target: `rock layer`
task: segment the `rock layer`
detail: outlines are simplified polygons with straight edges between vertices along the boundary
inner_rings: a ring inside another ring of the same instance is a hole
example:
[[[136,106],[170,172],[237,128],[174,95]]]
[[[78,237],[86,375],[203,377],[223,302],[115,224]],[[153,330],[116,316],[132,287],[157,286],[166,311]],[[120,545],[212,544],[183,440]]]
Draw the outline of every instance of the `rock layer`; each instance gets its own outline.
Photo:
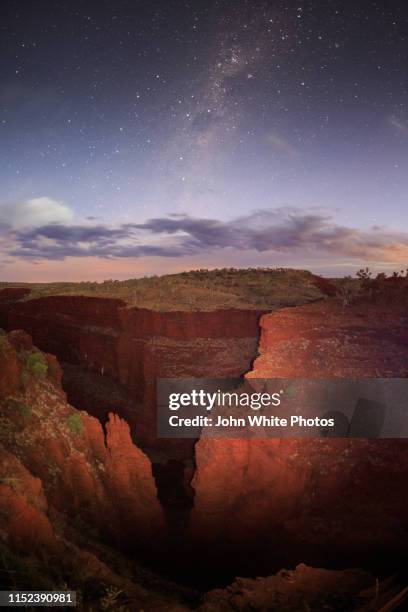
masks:
[[[163,313],[127,307],[119,300],[70,296],[57,296],[10,303],[7,312],[3,314],[3,326],[9,329],[23,329],[31,334],[36,345],[54,355],[62,362],[68,362],[110,378],[120,384],[130,395],[131,403],[122,414],[130,424],[132,431],[145,446],[161,446],[156,437],[155,408],[155,382],[157,377],[209,377],[238,376],[248,370],[257,350],[258,320],[262,312],[254,310],[229,310],[202,312],[169,312]],[[92,410],[92,405],[83,404],[80,408]],[[101,415],[105,413],[104,406],[100,406]],[[74,397],[79,393],[74,389]]]
[[[106,438],[99,420],[68,405],[55,373],[55,359],[45,360],[47,371],[29,370],[30,356],[41,356],[25,335],[24,349],[18,348],[22,343],[22,333],[1,336],[0,365],[0,394],[1,416],[0,443],[3,453],[17,457],[21,467],[15,470],[27,473],[27,489],[37,488],[37,494],[28,496],[35,500],[34,507],[48,514],[42,491],[46,494],[47,504],[73,521],[100,531],[103,538],[117,542],[148,541],[163,528],[163,515],[158,500],[150,462],[143,452],[132,443],[128,424],[112,413],[106,426]]]
[[[197,542],[210,548],[215,542],[218,550],[227,550],[258,558],[258,566],[269,565],[272,559],[278,559],[278,564],[298,562],[337,564],[378,563],[392,559],[395,565],[408,544],[408,531],[405,520],[408,504],[402,493],[408,474],[408,444],[406,440],[322,439],[201,439],[196,446],[196,470],[192,485],[196,491],[190,531]],[[396,305],[387,308],[367,303],[344,308],[334,300],[300,307],[281,310],[261,318],[260,353],[248,378],[345,378],[406,377],[408,370],[407,321],[403,308]]]
[[[343,307],[336,301],[328,301],[282,310],[262,316],[261,323],[260,353],[247,377],[330,378],[371,378],[406,377],[408,373],[408,319],[405,306],[397,303],[385,305],[363,301],[353,306]]]

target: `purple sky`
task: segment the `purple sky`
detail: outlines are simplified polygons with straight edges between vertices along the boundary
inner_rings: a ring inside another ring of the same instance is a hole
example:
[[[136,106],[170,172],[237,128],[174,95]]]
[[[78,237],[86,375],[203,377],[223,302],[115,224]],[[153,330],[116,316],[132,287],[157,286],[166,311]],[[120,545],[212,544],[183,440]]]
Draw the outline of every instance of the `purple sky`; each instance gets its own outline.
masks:
[[[400,269],[408,264],[408,40],[408,9],[404,1],[347,3],[334,1],[290,2],[181,2],[173,0],[162,2],[54,2],[40,0],[35,3],[8,2],[2,7],[0,71],[0,263],[2,280],[74,280],[120,278],[200,267],[294,266],[329,275],[352,273],[364,265],[380,270]]]

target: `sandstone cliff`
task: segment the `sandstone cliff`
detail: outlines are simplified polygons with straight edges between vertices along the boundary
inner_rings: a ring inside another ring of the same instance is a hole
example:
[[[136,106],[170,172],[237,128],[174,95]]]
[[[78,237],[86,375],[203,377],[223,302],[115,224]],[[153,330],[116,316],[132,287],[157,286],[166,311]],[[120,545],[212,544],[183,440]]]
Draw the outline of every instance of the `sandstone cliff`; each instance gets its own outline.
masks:
[[[216,543],[218,551],[234,550],[237,557],[245,550],[248,558],[253,557],[266,567],[273,557],[280,564],[301,562],[336,565],[364,563],[368,566],[380,566],[385,559],[397,567],[408,544],[408,531],[405,519],[408,508],[403,489],[408,476],[408,440],[326,439],[245,439],[237,440],[201,438],[196,447],[196,472],[192,483],[195,493],[190,532],[199,544]],[[247,378],[277,377],[300,378],[335,378],[406,377],[408,369],[406,318],[401,306],[361,304],[344,308],[334,300],[265,314],[261,320],[260,352]]]
[[[0,335],[0,543],[1,561],[7,563],[0,578],[3,585],[9,571],[13,583],[14,555],[18,555],[19,570],[16,577],[25,588],[54,587],[69,576],[79,589],[92,579],[102,594],[106,588],[125,589],[144,606],[152,594],[131,580],[129,567],[124,578],[108,565],[121,565],[120,556],[103,546],[104,542],[122,551],[131,550],[134,558],[142,557],[143,546],[153,554],[163,537],[163,513],[158,501],[150,462],[141,450],[132,443],[128,425],[116,415],[111,415],[104,434],[101,424],[94,418],[69,406],[59,384],[58,364],[54,359],[39,352],[23,332]],[[154,600],[160,610],[160,597],[155,595]]]
[[[26,301],[6,302],[7,312],[3,312],[3,326],[9,329],[23,329],[31,334],[36,345],[57,356],[60,362],[68,362],[117,382],[126,390],[130,401],[124,403],[122,414],[130,424],[132,432],[144,446],[166,445],[157,442],[155,418],[155,393],[157,377],[210,377],[239,376],[249,368],[257,350],[258,322],[261,312],[257,311],[226,310],[209,312],[171,312],[163,313],[127,307],[121,300],[68,296],[57,296]],[[78,407],[88,410],[103,419],[108,411],[104,405],[109,399],[98,403],[99,408],[84,394],[81,404],[75,403]],[[76,399],[80,395],[73,380],[67,378],[67,389]],[[181,455],[186,455],[182,448]]]
[[[129,427],[122,417],[129,411],[132,431],[154,445],[154,383],[156,376],[236,376],[249,369],[258,349],[258,312],[156,313],[127,308],[121,301],[73,297],[47,298],[13,303],[9,295],[3,314],[9,327],[30,329],[40,346],[57,354],[66,361],[121,384],[132,400],[120,414],[105,415],[104,423],[68,405],[60,386],[61,370],[52,354],[41,358],[26,334],[16,331],[0,339],[0,547],[30,563],[50,565],[50,558],[80,585],[92,580],[127,593],[129,608],[184,610],[182,589],[150,575],[150,587],[145,587],[146,571],[135,572],[132,563],[116,551],[142,555],[143,547],[153,552],[164,523],[150,461],[132,441]],[[226,583],[227,574],[268,574],[303,561],[333,566],[362,565],[378,570],[384,560],[389,570],[406,550],[408,534],[404,519],[407,509],[403,492],[408,474],[408,445],[402,440],[202,440],[196,444],[194,485],[195,495],[187,546],[183,563],[213,582],[219,579]],[[280,311],[262,316],[259,354],[247,377],[348,377],[406,376],[407,364],[404,309],[368,305],[343,308],[333,300]],[[299,601],[307,601],[311,609],[332,605],[333,595],[339,603],[360,601],[360,589],[372,585],[373,579],[363,572],[323,572],[302,567],[293,572],[258,580],[238,580],[231,587],[207,594],[202,610],[223,610],[239,608],[298,610]]]

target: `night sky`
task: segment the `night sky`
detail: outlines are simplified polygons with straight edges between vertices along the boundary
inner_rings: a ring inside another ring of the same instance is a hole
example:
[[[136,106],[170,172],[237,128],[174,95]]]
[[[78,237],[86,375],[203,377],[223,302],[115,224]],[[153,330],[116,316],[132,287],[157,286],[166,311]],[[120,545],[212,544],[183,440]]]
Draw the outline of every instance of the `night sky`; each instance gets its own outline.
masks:
[[[331,1],[136,1],[3,1],[0,6],[0,280],[71,280],[121,278],[202,267],[294,266],[330,275],[352,273],[363,265],[389,270],[408,265],[408,4],[403,0],[347,2]]]

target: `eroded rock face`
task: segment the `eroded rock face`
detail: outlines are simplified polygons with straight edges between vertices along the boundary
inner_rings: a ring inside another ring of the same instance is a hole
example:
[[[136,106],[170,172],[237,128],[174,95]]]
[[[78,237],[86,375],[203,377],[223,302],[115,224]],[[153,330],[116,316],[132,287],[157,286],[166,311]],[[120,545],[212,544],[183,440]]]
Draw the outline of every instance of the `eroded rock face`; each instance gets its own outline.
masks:
[[[150,593],[100,559],[98,541],[111,542],[123,550],[147,541],[151,548],[164,523],[148,458],[133,444],[127,422],[110,413],[105,434],[98,420],[69,406],[60,387],[61,372],[55,358],[46,354],[47,377],[22,379],[26,354],[34,350],[28,335],[15,331],[4,338],[0,360],[0,539],[20,554],[68,561],[71,573],[75,565],[84,580],[100,580],[124,592],[131,608],[184,610],[188,608],[177,601]],[[405,447],[395,448],[386,441],[303,440],[201,440],[197,445],[196,495],[191,534],[205,545],[206,555],[210,549],[233,566],[235,552],[242,572],[242,557],[254,555],[247,565],[249,575],[256,562],[259,573],[273,573],[280,546],[293,560],[293,552],[311,558],[316,550],[322,559],[328,548],[344,560],[353,549],[353,565],[357,563],[356,545],[369,556],[379,550],[398,551],[396,540],[401,539],[401,550],[407,545],[403,519],[406,509],[403,496],[408,458]],[[352,609],[362,589],[371,586],[372,578],[363,571],[328,572],[300,566],[293,572],[281,571],[278,575],[259,579],[238,579],[227,589],[210,592],[201,610],[256,609],[296,610],[306,601],[311,610],[330,605],[335,597],[339,609]],[[170,326],[169,336],[147,336],[143,356],[145,394],[154,376],[207,375],[221,355],[219,375],[229,375],[245,351],[253,350],[253,337],[209,338],[182,339],[183,330]],[[287,338],[280,347],[274,338],[267,345],[263,337],[259,363],[267,352],[278,351],[270,360],[278,359]],[[305,341],[298,333],[291,336],[291,354],[305,350]],[[344,333],[344,345],[350,342],[350,330]],[[315,333],[315,322],[309,328]]]
[[[209,312],[171,312],[163,313],[127,307],[121,300],[69,296],[57,296],[13,303],[9,307],[5,323],[8,329],[23,329],[31,334],[36,345],[54,355],[62,362],[70,363],[112,379],[129,392],[130,403],[122,402],[119,412],[128,422],[134,435],[147,447],[166,446],[173,457],[191,456],[191,444],[177,444],[157,441],[156,434],[155,409],[156,377],[236,377],[248,370],[257,351],[259,311],[226,310]],[[98,402],[98,407],[84,396],[79,405],[80,388],[73,382],[66,387],[79,407],[85,409],[102,419],[111,408],[111,402]]]
[[[60,386],[60,371],[55,357],[41,353],[33,345],[28,335],[21,331],[0,335],[0,567],[2,588],[48,590],[72,588],[89,601],[83,609],[101,609],[121,607],[122,600],[133,609],[166,610],[188,610],[181,602],[186,597],[197,597],[177,585],[170,587],[166,580],[144,568],[140,569],[140,563],[159,553],[165,540],[163,512],[159,504],[150,462],[144,453],[132,443],[128,424],[116,415],[110,413],[105,434],[99,421],[67,404],[65,395]],[[123,556],[123,552],[130,552],[133,560]]]
[[[40,590],[64,590],[69,589],[77,591],[79,609],[106,609],[115,593],[122,593],[126,603],[131,602],[132,609],[168,610],[188,610],[186,606],[180,604],[183,592],[178,593],[176,587],[171,594],[160,592],[160,578],[156,577],[155,587],[151,587],[151,576],[149,588],[144,588],[132,574],[131,565],[123,574],[114,567],[119,562],[123,568],[127,563],[114,551],[92,539],[84,525],[74,524],[71,516],[66,512],[59,512],[47,500],[47,485],[33,475],[14,454],[7,452],[0,443],[0,567],[2,571],[1,583],[3,588]],[[81,596],[92,601],[81,602]]]
[[[0,333],[0,394],[11,393],[15,392],[18,389],[20,382],[19,378],[20,374],[16,353],[11,344],[9,343],[5,334]]]
[[[36,555],[47,552],[51,554],[57,550],[57,542],[54,530],[48,518],[48,505],[41,480],[33,476],[22,464],[16,456],[8,452],[0,444],[0,538],[5,540],[13,550]]]
[[[196,470],[192,485],[196,491],[190,531],[199,543],[216,543],[218,550],[235,550],[237,555],[245,549],[267,567],[268,559],[279,559],[278,565],[303,561],[315,564],[367,564],[393,559],[396,564],[408,544],[408,530],[405,521],[408,505],[402,492],[408,476],[408,444],[407,440],[321,439],[248,439],[234,440],[201,438],[196,447]],[[326,302],[283,310],[261,317],[260,354],[247,377],[331,378],[405,377],[408,370],[407,319],[399,306],[385,309],[374,304],[362,304],[343,309],[338,303]]]
[[[5,362],[0,370],[0,404],[1,414],[0,445],[4,453],[17,457],[22,469],[28,474],[26,479],[38,484],[39,489],[44,490],[48,504],[57,511],[69,517],[72,521],[100,531],[102,538],[131,544],[132,537],[139,543],[159,534],[163,527],[163,516],[158,500],[150,462],[143,452],[132,443],[128,424],[114,414],[110,415],[106,428],[106,437],[98,420],[69,406],[60,387],[55,358],[44,356],[33,348],[27,349],[29,338],[25,337],[24,350],[15,348],[16,334],[11,334],[10,341],[3,335],[1,357]],[[46,372],[29,369],[30,355],[37,355],[46,366]],[[22,346],[21,332],[16,346]],[[40,509],[46,513],[44,504]],[[40,507],[36,501],[33,507]]]
[[[401,304],[384,305],[366,302],[343,308],[338,301],[328,301],[287,309],[280,310],[262,317],[261,324],[260,353],[251,372],[246,375],[253,378],[274,377],[303,378],[357,378],[406,377],[408,373],[408,320],[405,307]]]

